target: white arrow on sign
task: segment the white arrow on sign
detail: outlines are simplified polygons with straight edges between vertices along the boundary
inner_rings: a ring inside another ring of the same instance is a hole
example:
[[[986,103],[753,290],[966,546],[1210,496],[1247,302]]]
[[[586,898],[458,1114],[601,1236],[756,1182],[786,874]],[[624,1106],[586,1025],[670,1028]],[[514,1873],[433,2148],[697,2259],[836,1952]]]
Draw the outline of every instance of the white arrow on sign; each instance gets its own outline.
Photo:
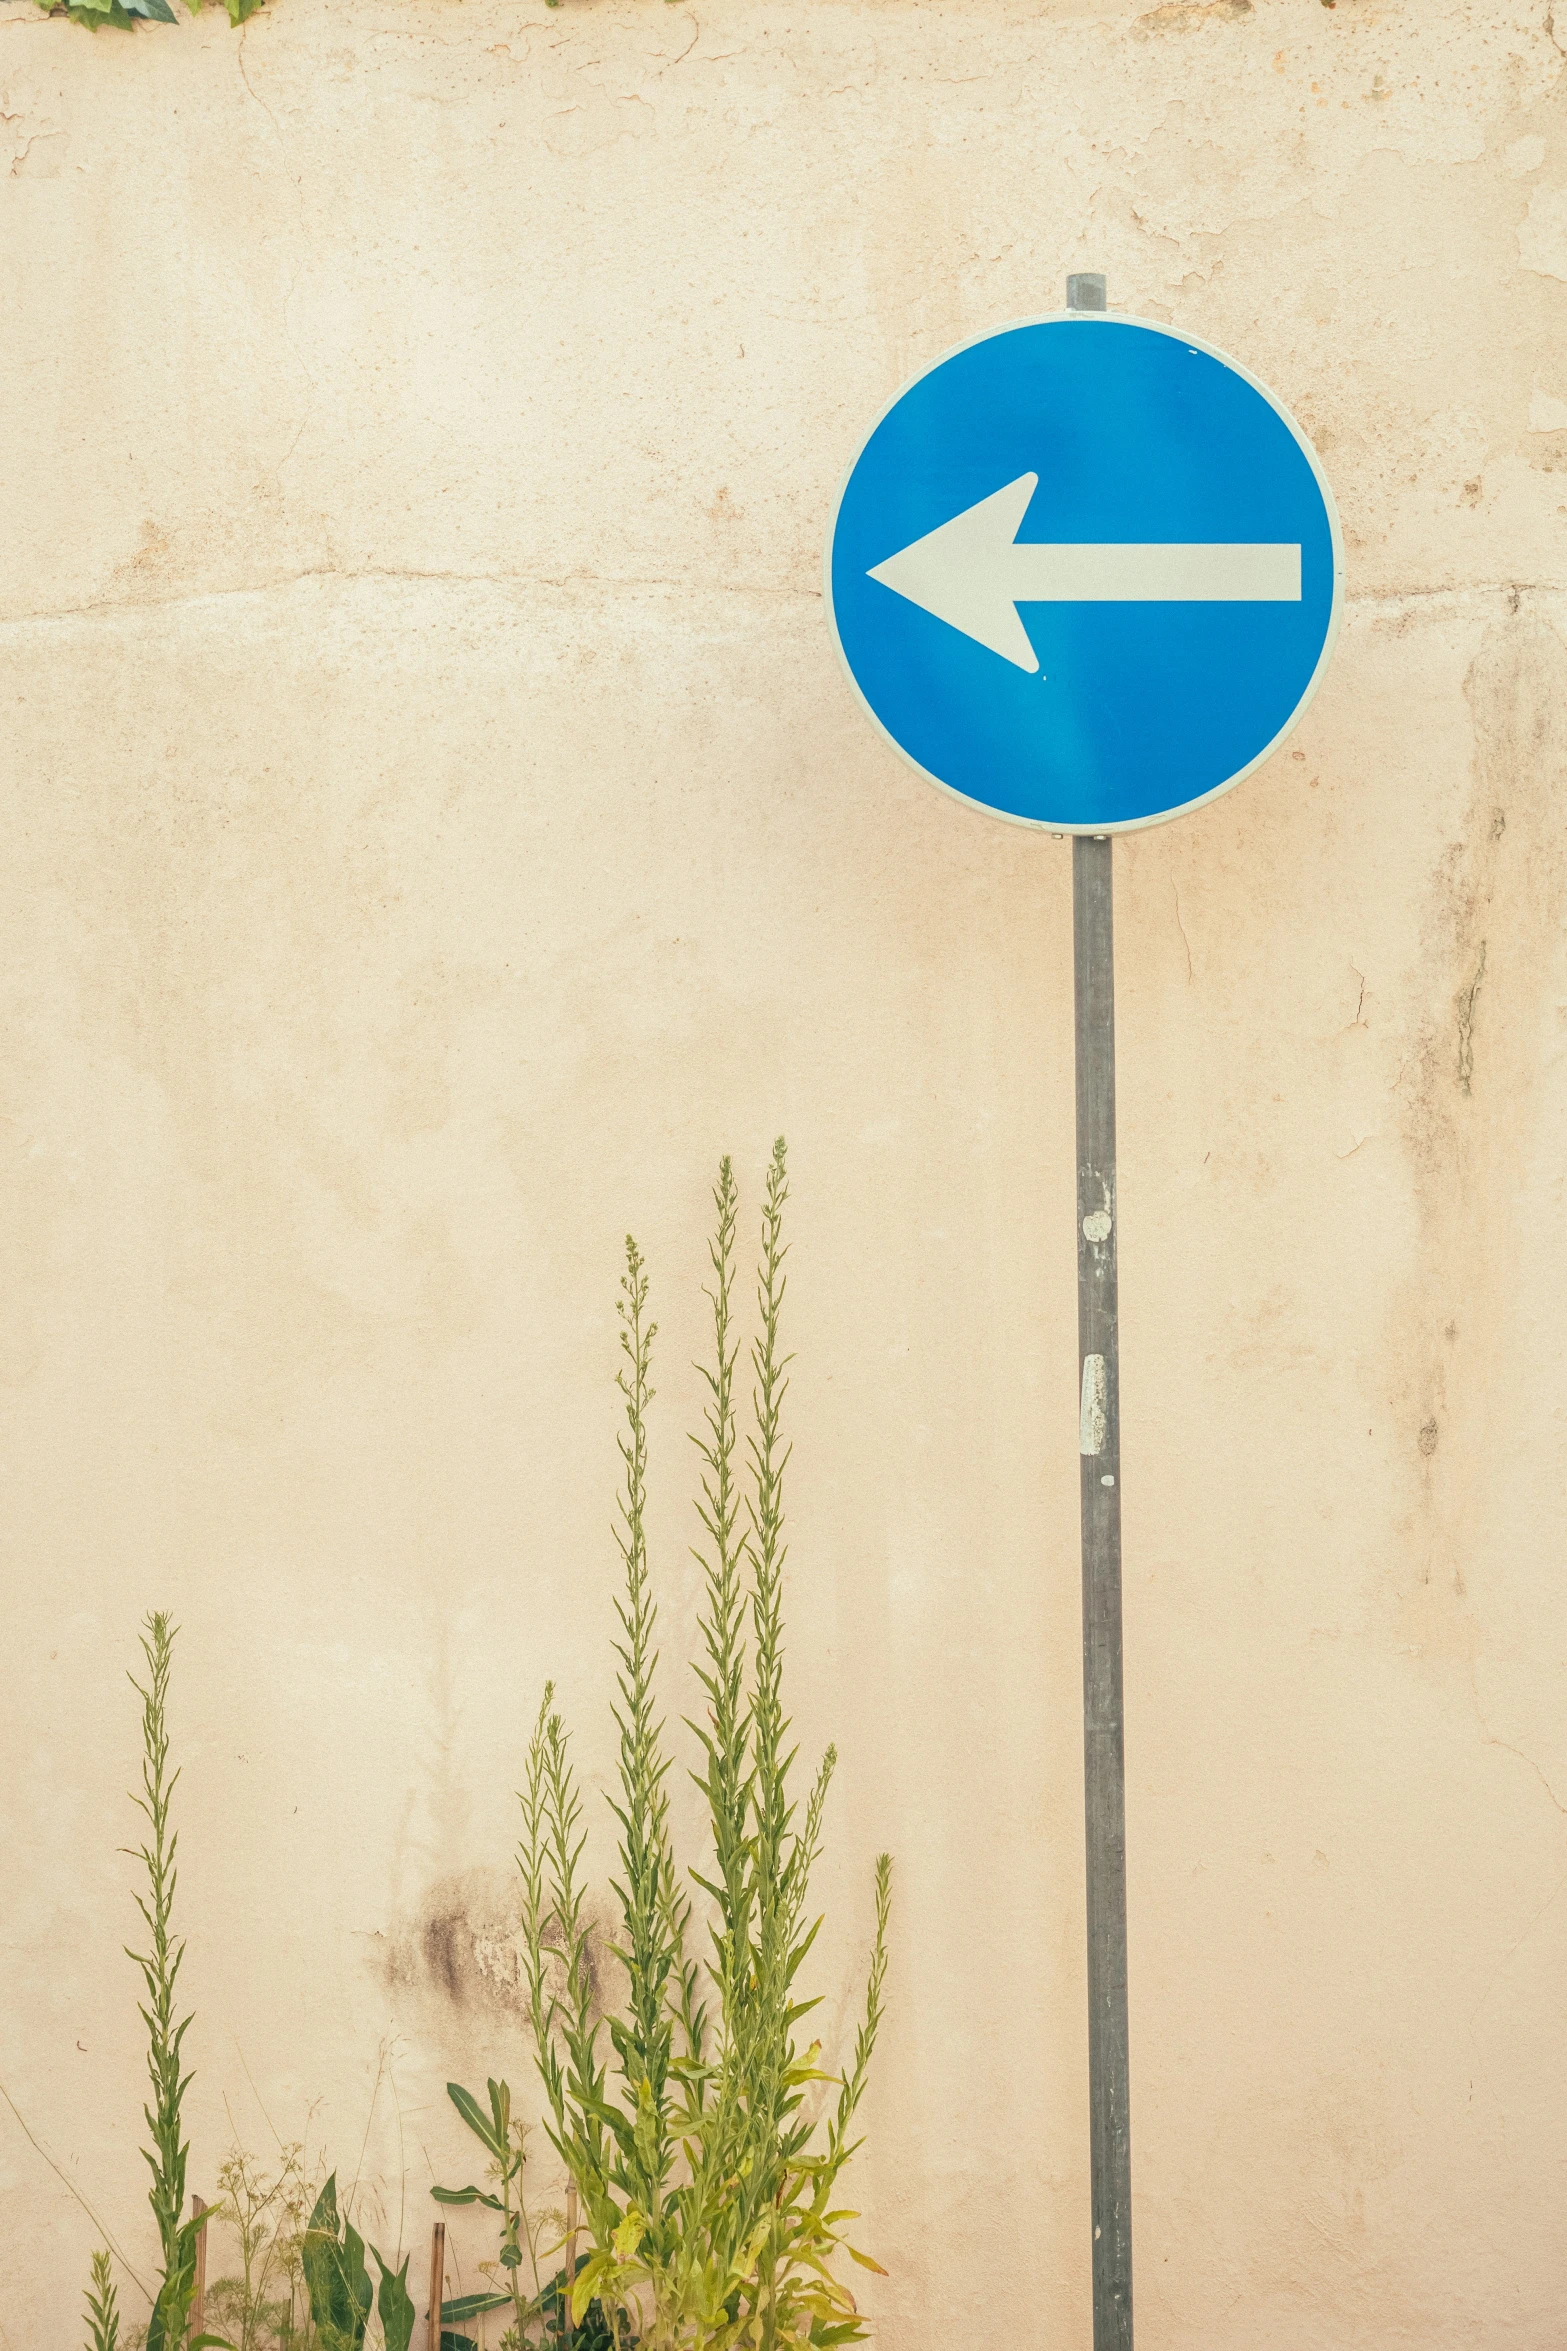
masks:
[[[1039,479],[1027,472],[870,570],[870,577],[1027,672],[1040,667],[1016,606],[1028,602],[1216,601],[1297,602],[1301,600],[1301,549],[1297,543],[1018,543],[1016,536]]]

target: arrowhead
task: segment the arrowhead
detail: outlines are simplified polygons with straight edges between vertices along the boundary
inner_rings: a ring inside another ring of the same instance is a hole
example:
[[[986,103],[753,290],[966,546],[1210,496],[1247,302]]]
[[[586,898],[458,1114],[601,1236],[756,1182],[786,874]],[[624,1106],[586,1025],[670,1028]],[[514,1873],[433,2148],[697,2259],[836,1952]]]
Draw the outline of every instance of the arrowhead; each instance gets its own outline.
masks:
[[[1028,472],[914,542],[870,571],[868,576],[1020,668],[1035,673],[1040,665],[1007,586],[1007,557],[1037,485],[1038,474]]]

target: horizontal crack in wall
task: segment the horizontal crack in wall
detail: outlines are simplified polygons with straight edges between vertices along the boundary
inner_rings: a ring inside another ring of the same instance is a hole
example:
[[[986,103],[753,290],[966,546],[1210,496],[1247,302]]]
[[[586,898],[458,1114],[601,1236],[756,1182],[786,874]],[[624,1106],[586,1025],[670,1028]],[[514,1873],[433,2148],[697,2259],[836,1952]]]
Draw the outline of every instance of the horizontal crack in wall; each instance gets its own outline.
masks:
[[[280,580],[194,591],[173,597],[103,598],[73,606],[0,616],[0,634],[7,630],[141,611],[170,611],[242,597],[258,598],[282,594],[309,581],[442,583],[563,592],[575,588],[626,591],[656,589],[697,598],[719,595],[813,603],[822,601],[821,588],[718,581],[702,583],[671,576],[465,572],[394,567],[351,570],[325,566],[306,569]],[[1567,583],[1503,580],[1345,597],[1346,609],[1371,617],[1424,602],[1480,603],[1500,597],[1567,595]]]

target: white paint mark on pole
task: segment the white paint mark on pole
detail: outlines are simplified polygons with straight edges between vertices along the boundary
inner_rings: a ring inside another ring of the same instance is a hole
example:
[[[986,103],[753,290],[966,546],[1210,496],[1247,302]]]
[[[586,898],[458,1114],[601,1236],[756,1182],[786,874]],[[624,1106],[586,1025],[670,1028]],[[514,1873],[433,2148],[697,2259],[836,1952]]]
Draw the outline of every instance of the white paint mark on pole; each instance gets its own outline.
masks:
[[[1096,1353],[1087,1355],[1083,1360],[1080,1408],[1080,1454],[1085,1457],[1097,1456],[1103,1451],[1108,1430],[1108,1382],[1105,1356]]]

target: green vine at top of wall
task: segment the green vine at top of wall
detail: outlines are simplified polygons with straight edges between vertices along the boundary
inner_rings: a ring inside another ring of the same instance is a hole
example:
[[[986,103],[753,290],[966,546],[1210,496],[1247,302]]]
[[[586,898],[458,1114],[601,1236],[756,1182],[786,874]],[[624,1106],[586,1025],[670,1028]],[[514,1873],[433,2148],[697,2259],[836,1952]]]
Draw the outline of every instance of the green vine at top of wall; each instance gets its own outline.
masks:
[[[175,24],[178,20],[168,0],[36,0],[46,14],[68,16],[73,22],[93,30],[108,26],[131,31],[138,20]],[[260,8],[263,0],[224,0],[231,25],[238,27]],[[185,0],[191,14],[199,14],[204,0]],[[1320,0],[1321,7],[1335,9],[1339,0]],[[1250,5],[1235,9],[1235,14],[1250,14]],[[1195,8],[1204,6],[1206,0],[1187,0]],[[550,7],[560,6],[560,0],[545,0]]]
[[[63,0],[37,0],[46,13],[67,15],[73,22],[95,30],[108,25],[130,31],[139,20],[173,24],[179,21],[167,0]],[[224,0],[231,25],[238,27],[262,5],[262,0]],[[199,13],[204,0],[185,0],[191,14]]]

